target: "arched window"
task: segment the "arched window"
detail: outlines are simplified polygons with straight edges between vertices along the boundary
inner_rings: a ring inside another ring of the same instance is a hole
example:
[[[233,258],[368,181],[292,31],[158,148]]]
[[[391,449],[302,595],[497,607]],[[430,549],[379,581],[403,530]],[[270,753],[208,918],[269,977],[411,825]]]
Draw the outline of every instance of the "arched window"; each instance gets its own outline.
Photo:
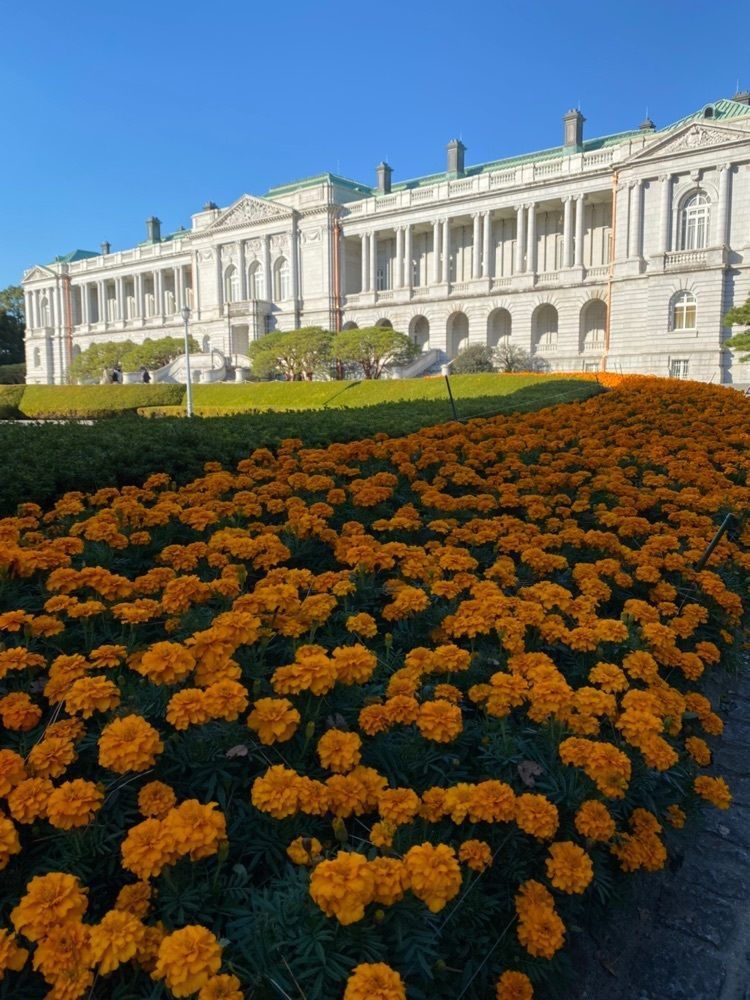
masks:
[[[290,273],[289,264],[285,257],[281,257],[274,263],[274,301],[283,301],[290,298]]]
[[[512,327],[512,320],[510,312],[506,309],[502,308],[493,311],[488,318],[487,331],[487,346],[493,348],[497,348],[503,343],[507,343],[511,337]]]
[[[450,358],[454,358],[469,345],[469,328],[468,317],[463,313],[455,313],[448,319],[447,330],[447,352]]]
[[[682,291],[673,298],[672,307],[672,330],[694,330],[696,327],[696,300],[694,295],[688,291]]]
[[[40,309],[41,327],[47,327],[51,325],[50,320],[50,311],[49,302],[46,296],[42,296],[40,303]]]
[[[580,351],[593,350],[601,350],[604,346],[607,318],[607,307],[604,301],[595,299],[585,304],[580,314]]]
[[[546,304],[538,308],[534,316],[533,326],[534,336],[534,350],[549,351],[557,349],[558,319],[557,310],[552,305]]]
[[[236,267],[231,265],[226,269],[224,278],[225,292],[225,301],[230,303],[239,301],[240,297],[240,277]]]
[[[250,265],[248,272],[248,291],[250,300],[259,300],[265,298],[265,285],[264,276],[261,264],[257,260]]]
[[[682,205],[680,221],[680,250],[694,250],[706,248],[708,241],[709,222],[710,214],[710,201],[705,192],[698,191],[687,198]]]
[[[423,351],[428,350],[429,348],[430,327],[429,322],[425,316],[417,316],[412,321],[410,325],[410,336],[413,342]]]

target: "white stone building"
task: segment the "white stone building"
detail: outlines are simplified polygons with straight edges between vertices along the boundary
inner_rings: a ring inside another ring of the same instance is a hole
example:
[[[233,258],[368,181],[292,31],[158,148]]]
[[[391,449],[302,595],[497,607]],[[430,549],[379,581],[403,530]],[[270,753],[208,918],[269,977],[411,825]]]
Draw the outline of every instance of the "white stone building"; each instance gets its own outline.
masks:
[[[25,272],[27,382],[62,383],[73,356],[95,342],[183,334],[182,307],[191,307],[191,332],[208,350],[215,348],[229,356],[245,354],[249,342],[272,330],[318,325],[331,329],[381,324],[405,331],[426,349],[422,369],[453,356],[467,343],[497,344],[504,338],[544,357],[552,370],[644,372],[728,383],[750,383],[750,375],[722,345],[731,332],[721,325],[726,310],[750,297],[750,92],[712,103],[660,131],[648,120],[635,130],[590,140],[583,137],[583,117],[577,110],[565,114],[563,146],[474,166],[465,166],[463,143],[450,141],[445,172],[393,184],[389,165],[380,164],[375,188],[327,173],[270,189],[263,198],[245,195],[223,210],[211,203],[192,217],[192,228],[161,237],[158,219],[147,221],[147,241],[127,250],[77,251]]]

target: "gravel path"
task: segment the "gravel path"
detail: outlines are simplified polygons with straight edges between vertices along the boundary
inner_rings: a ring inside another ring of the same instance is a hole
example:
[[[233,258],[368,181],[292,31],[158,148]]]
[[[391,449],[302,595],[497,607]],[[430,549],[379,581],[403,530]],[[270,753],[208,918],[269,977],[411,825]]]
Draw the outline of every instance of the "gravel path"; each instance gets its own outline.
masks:
[[[687,831],[684,857],[671,859],[678,870],[636,877],[632,894],[601,931],[593,930],[573,947],[579,987],[567,1000],[750,1000],[750,668],[740,677],[723,679],[722,688],[710,692],[713,701],[719,696],[725,727],[723,736],[715,742],[713,773],[724,775],[735,799],[728,813],[707,808],[702,818],[692,823]]]

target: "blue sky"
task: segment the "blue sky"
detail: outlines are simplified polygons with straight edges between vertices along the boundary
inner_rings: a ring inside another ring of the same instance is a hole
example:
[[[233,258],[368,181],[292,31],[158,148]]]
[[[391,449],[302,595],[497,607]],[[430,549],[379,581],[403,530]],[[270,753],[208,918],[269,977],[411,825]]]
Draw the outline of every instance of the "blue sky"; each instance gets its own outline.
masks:
[[[537,2],[386,0],[258,3],[254,0],[133,0],[109,4],[8,0],[4,5],[0,91],[4,106],[4,149],[0,164],[0,287],[19,281],[25,268],[76,248],[96,249],[106,239],[118,250],[144,239],[144,220],[153,213],[163,220],[163,232],[190,225],[190,215],[211,199],[224,206],[246,192],[261,194],[274,185],[326,170],[371,183],[376,163],[386,157],[394,168],[394,181],[444,169],[445,143],[458,134],[466,144],[468,164],[560,144],[563,112],[580,102],[589,138],[638,126],[647,110],[659,128],[710,101],[750,86],[746,30],[719,6],[693,0],[629,0],[625,3],[546,0]]]

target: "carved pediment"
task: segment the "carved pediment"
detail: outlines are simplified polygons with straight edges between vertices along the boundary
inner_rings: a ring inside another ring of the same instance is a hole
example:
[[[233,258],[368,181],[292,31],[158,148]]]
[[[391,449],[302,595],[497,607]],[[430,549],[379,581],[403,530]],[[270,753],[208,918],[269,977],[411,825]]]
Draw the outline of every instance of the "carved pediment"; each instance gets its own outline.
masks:
[[[637,153],[628,160],[629,163],[637,163],[669,157],[679,154],[720,146],[741,143],[750,143],[750,131],[716,125],[705,121],[695,121],[686,124],[660,141],[652,144]]]
[[[48,269],[38,265],[24,273],[23,278],[24,283],[42,279],[48,280],[52,277],[55,277],[54,273]]]
[[[287,220],[292,216],[292,211],[288,208],[267,200],[247,195],[246,194],[224,212],[208,227],[202,232],[213,232],[236,229],[260,223]]]

